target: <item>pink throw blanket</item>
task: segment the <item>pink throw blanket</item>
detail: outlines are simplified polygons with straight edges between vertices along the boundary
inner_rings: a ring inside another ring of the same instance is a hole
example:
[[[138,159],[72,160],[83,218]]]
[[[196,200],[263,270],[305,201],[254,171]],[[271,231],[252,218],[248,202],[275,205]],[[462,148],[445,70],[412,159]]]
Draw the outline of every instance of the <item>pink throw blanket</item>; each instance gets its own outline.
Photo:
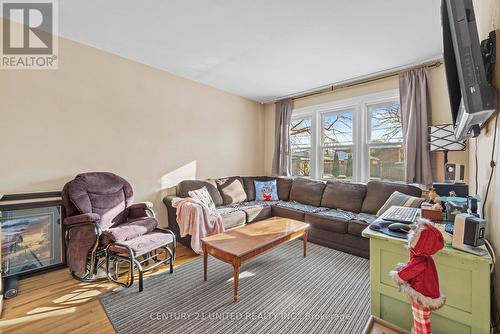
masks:
[[[201,254],[202,252],[201,238],[215,234],[222,233],[224,230],[221,216],[216,213],[210,213],[208,207],[199,201],[188,197],[186,198],[174,198],[172,201],[172,206],[176,208],[177,222],[180,228],[180,236],[183,237],[187,235],[191,235],[191,247],[196,253]]]

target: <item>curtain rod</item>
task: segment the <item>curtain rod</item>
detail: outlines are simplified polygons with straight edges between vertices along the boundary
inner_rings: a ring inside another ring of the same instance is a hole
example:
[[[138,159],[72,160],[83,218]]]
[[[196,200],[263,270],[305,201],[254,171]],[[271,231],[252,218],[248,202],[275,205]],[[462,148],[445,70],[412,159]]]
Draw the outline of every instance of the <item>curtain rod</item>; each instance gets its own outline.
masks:
[[[358,77],[342,81],[325,86],[319,87],[314,89],[292,94],[275,99],[262,102],[263,103],[276,102],[283,99],[290,98],[294,100],[300,99],[332,92],[338,89],[350,87],[380,80],[395,76],[399,74],[410,70],[427,67],[428,68],[438,67],[443,64],[442,58],[438,58],[421,63],[406,65]]]

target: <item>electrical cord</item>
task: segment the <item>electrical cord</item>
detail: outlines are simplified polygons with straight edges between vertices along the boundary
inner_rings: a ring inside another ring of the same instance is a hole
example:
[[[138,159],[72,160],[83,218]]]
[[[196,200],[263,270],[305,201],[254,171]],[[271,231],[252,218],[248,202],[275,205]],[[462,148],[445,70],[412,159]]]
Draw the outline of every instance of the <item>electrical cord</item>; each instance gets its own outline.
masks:
[[[475,191],[474,195],[477,195],[478,193],[478,138],[476,138],[475,141]]]
[[[491,157],[490,164],[490,168],[491,168],[486,190],[484,197],[482,208],[482,218],[485,219],[485,212],[489,191],[493,176],[496,165],[494,158],[496,145],[496,141],[498,125],[498,112],[496,115],[494,129],[493,143]]]
[[[496,256],[493,248],[490,242],[485,237],[484,242],[485,240],[485,245],[487,249],[487,250],[492,258],[492,266],[490,270],[491,274],[492,272],[493,274],[496,261]]]

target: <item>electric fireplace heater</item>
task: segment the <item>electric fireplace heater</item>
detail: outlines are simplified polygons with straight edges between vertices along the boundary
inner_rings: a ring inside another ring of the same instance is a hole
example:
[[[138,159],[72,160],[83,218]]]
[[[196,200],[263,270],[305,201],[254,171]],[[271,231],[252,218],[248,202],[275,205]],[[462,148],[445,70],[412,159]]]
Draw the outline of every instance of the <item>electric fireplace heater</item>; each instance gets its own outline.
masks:
[[[48,193],[5,195],[0,200],[1,247],[2,257],[2,271],[4,277],[16,275],[20,277],[46,271],[64,266],[64,258],[62,220],[62,204],[59,192]]]

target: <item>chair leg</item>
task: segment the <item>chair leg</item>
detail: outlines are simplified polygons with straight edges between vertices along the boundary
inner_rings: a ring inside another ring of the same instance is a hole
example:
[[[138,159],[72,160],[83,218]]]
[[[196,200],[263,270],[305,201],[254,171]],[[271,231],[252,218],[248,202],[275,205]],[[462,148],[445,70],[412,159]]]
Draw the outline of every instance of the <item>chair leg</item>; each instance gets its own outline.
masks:
[[[138,260],[134,258],[133,261],[133,262],[137,268],[139,275],[139,292],[142,292],[143,290],[143,269],[141,264]]]
[[[93,260],[94,260],[93,271],[92,275],[97,276],[98,272],[99,262],[99,257],[98,257],[94,255]]]
[[[143,271],[139,269],[139,292],[142,292],[143,290]]]
[[[169,257],[169,272],[172,273],[173,273],[173,269],[174,253],[169,247],[163,247],[163,248],[165,252],[165,257],[168,253]]]
[[[105,251],[106,258],[106,272],[109,280],[117,284],[127,288],[133,285],[134,281],[134,272],[136,267],[138,271],[139,287],[139,292],[143,292],[144,284],[143,280],[144,276],[144,271],[148,271],[154,269],[156,266],[168,263],[170,273],[173,273],[173,265],[175,257],[175,243],[172,251],[168,246],[163,246],[149,253],[145,256],[142,256],[142,260],[136,259],[134,252],[127,246],[116,243],[108,245]],[[116,263],[120,261],[125,261],[129,264],[128,279],[126,283],[119,282],[119,277]],[[126,251],[127,255],[121,255],[110,250],[110,245],[122,247]],[[165,252],[165,258],[160,260],[158,257],[158,249],[162,248]],[[149,261],[147,257],[152,256],[154,262],[159,262],[148,267]],[[110,260],[114,260],[113,266],[114,268],[114,276],[110,271]],[[146,267],[142,267],[145,263]]]

